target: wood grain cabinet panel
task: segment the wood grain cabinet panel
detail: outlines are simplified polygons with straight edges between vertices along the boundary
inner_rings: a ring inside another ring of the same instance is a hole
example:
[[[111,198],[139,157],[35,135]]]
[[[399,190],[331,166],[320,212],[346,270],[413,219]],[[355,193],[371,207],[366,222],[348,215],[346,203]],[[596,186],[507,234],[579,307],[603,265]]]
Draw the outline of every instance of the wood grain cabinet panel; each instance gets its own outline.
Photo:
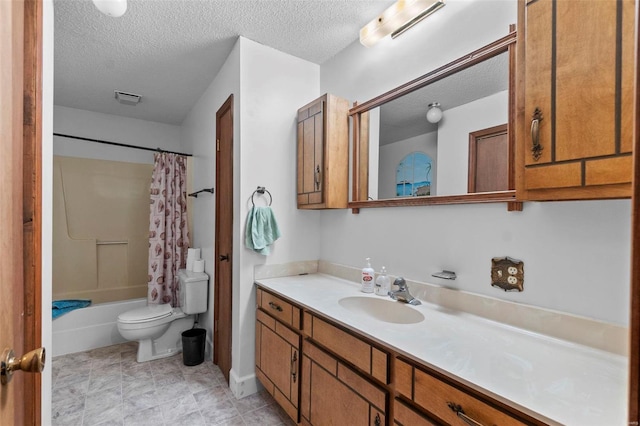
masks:
[[[346,208],[348,199],[348,117],[349,101],[329,94],[325,95],[298,109],[297,136],[297,203],[299,209],[313,209]]]
[[[401,359],[396,359],[394,373],[397,394],[406,398],[441,422],[452,425],[478,424],[489,425],[507,425],[505,426],[532,424],[531,419],[523,420],[518,419],[519,414],[516,410],[511,414],[498,408],[499,403],[494,403],[489,397],[484,401],[454,385],[437,377],[426,370]],[[403,418],[412,418],[417,412],[412,415],[395,400],[394,413],[396,419]],[[432,424],[424,415],[426,423],[415,423],[418,424]],[[408,423],[398,420],[399,424],[406,424]]]
[[[438,426],[438,423],[436,423],[424,415],[398,399],[394,400],[394,425],[403,426]]]
[[[519,67],[521,86],[517,131],[518,155],[521,168],[517,181],[517,197],[524,200],[592,199],[630,197],[632,172],[631,164],[633,117],[633,92],[635,4],[633,0],[608,0],[580,2],[569,0],[543,0],[531,1],[519,0],[519,47],[519,60],[525,64]]]
[[[291,329],[259,308],[256,312],[256,376],[266,389],[282,407],[295,422],[299,422],[300,362],[300,335],[295,331]],[[274,297],[268,293],[258,289],[258,301],[267,296]],[[296,308],[287,303],[290,308]]]
[[[375,385],[356,373],[347,366],[310,342],[305,340],[303,346],[301,408],[301,423],[307,425],[320,425],[381,426],[386,424],[385,411],[388,391]]]
[[[388,355],[384,352],[375,347],[351,333],[341,329],[313,315],[312,320],[311,339],[360,369],[383,383],[388,383],[389,379],[388,364]]]

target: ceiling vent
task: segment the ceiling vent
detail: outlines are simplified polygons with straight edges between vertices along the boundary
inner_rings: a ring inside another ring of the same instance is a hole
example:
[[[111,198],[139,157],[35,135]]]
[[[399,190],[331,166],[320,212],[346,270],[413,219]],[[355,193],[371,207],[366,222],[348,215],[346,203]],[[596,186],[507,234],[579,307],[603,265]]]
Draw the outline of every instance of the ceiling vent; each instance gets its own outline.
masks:
[[[115,99],[122,104],[129,105],[137,105],[140,101],[142,96],[140,95],[118,91],[116,89],[115,94]]]

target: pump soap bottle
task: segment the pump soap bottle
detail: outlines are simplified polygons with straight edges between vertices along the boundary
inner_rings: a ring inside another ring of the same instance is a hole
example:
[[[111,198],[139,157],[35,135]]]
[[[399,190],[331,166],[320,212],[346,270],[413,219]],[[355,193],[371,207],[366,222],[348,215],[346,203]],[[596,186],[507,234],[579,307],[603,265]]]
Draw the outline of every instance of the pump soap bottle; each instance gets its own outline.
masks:
[[[373,293],[374,289],[374,271],[371,266],[370,258],[366,258],[367,266],[362,269],[361,284],[361,291],[365,293]]]
[[[385,266],[382,266],[379,276],[375,279],[375,294],[381,296],[387,296],[390,290],[390,280],[387,274]]]

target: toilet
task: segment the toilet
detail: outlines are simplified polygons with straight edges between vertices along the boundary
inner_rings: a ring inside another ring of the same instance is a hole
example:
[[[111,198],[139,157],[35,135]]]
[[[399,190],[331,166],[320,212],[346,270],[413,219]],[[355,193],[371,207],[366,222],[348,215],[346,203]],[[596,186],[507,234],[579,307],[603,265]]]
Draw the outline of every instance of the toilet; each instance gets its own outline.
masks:
[[[152,304],[125,312],[119,315],[117,319],[117,327],[121,336],[127,340],[139,342],[137,356],[137,362],[143,362],[171,356],[182,351],[182,344],[181,333],[193,327],[195,314],[207,312],[208,275],[206,273],[183,270],[179,270],[178,275],[180,283],[180,307],[172,308],[170,304],[157,305]]]

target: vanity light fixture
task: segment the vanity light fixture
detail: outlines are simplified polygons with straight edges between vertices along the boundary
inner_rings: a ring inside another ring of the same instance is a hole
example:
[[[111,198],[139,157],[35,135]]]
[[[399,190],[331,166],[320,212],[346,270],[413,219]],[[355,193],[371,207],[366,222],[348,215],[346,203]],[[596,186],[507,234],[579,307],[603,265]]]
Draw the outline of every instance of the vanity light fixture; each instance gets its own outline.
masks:
[[[142,96],[140,95],[129,93],[124,92],[116,90],[115,93],[115,98],[119,103],[127,105],[137,105],[140,101]]]
[[[427,120],[431,123],[437,123],[442,119],[443,115],[443,113],[438,102],[433,102],[428,105],[428,110],[426,114],[426,116]]]
[[[369,48],[377,42],[391,33],[391,38],[395,38],[425,18],[441,8],[445,5],[444,0],[397,0],[394,4],[360,30],[360,43]]]
[[[104,14],[111,17],[120,17],[126,12],[127,8],[127,0],[92,0],[97,9]]]

